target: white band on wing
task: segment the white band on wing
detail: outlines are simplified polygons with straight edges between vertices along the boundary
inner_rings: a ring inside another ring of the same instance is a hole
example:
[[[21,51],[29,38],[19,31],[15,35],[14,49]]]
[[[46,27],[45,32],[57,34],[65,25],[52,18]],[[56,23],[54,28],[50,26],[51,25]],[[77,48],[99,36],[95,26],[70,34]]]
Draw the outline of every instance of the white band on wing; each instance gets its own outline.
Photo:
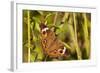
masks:
[[[66,47],[64,47],[62,55],[63,54],[64,54],[66,50]]]
[[[58,49],[58,52],[63,51],[61,53],[62,55],[65,54],[66,48],[65,46],[63,49]]]
[[[45,27],[47,28],[42,29],[42,32],[46,31],[50,28]]]

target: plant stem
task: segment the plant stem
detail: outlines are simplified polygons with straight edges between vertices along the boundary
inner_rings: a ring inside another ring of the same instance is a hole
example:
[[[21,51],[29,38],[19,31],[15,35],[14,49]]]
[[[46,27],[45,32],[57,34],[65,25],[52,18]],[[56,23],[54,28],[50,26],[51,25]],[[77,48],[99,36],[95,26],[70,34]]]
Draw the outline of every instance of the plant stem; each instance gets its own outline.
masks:
[[[75,30],[74,34],[75,40],[75,44],[74,42],[76,50],[78,59],[81,60],[82,58],[81,50],[80,49],[78,45],[77,34],[77,26],[76,17],[76,13],[73,13],[74,25],[74,32]]]
[[[64,12],[64,15],[62,19],[62,22],[65,22],[69,15],[70,14],[66,12],[65,14]]]
[[[58,12],[56,12],[54,18],[53,25],[55,25],[57,20]]]
[[[86,13],[83,13],[84,22],[83,26],[84,36],[85,44],[84,42],[85,46],[86,52],[88,59],[90,56],[90,48],[89,43],[90,45],[89,41],[89,39],[88,35],[89,37],[88,30],[88,22],[87,24],[88,21],[87,20]]]
[[[72,49],[72,47],[66,43],[64,42],[62,42],[66,47],[67,48],[70,50]]]
[[[53,26],[57,25],[56,24],[58,13],[59,12],[55,12],[54,21],[53,22]],[[53,27],[50,29],[53,31],[56,29]]]
[[[27,21],[28,27],[28,62],[30,62],[30,11],[28,9],[27,13],[28,23]]]

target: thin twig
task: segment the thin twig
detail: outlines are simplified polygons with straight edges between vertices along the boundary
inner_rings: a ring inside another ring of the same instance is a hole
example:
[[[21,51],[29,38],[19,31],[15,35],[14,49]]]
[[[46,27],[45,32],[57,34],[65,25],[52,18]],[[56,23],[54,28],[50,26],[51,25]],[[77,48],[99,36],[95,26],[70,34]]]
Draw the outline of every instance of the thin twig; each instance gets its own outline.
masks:
[[[45,61],[46,61],[48,57],[48,54],[47,56],[46,54],[44,62]]]
[[[36,54],[35,57],[34,62],[38,61],[37,60],[38,54],[37,52],[33,52]]]

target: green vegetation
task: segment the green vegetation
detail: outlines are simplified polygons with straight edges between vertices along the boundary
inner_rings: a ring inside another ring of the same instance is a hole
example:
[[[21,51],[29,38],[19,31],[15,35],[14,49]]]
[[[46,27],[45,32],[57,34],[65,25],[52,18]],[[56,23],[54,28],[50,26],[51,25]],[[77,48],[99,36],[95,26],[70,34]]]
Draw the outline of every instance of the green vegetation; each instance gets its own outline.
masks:
[[[63,43],[66,47],[66,48],[70,50],[70,54],[67,59],[65,59],[66,61],[73,60],[81,60],[90,59],[90,41],[91,37],[90,39],[91,31],[91,15],[90,13],[76,12],[62,12],[46,11],[41,11],[27,10],[23,10],[23,62],[36,62],[41,61],[41,62],[45,60],[46,61],[52,61],[56,60],[52,58],[47,58],[43,53],[42,47],[41,46],[41,42],[40,37],[41,39],[40,32],[41,32],[40,29],[40,23],[43,23],[47,25],[50,29],[54,31],[54,32],[57,36],[57,38],[59,38]],[[62,59],[55,59],[59,61]]]

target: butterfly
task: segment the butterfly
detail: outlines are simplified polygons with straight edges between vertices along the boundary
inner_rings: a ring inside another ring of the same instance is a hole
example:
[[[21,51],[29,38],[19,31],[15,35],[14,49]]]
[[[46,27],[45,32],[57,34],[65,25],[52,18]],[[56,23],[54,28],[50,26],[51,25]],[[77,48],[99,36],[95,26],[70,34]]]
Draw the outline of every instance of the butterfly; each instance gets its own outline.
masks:
[[[68,51],[60,39],[58,39],[53,31],[48,28],[45,24],[41,23],[40,25],[41,35],[41,43],[44,54],[47,55],[52,58],[64,57]]]

